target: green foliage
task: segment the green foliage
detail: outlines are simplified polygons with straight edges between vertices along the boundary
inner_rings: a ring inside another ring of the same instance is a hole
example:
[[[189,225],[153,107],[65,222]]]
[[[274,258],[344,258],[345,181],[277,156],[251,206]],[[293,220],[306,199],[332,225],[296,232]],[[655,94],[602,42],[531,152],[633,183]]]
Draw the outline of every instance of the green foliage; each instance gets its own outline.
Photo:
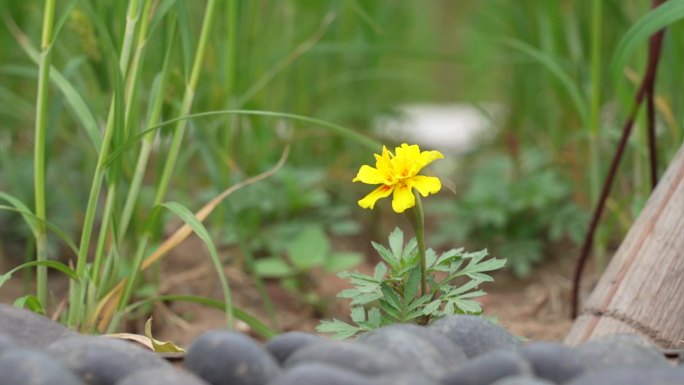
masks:
[[[474,169],[456,204],[435,203],[431,208],[431,212],[441,218],[442,225],[436,229],[431,242],[439,244],[457,241],[489,246],[499,255],[506,256],[509,268],[517,275],[524,276],[530,273],[534,264],[542,260],[550,243],[567,239],[576,244],[583,240],[588,214],[573,201],[571,183],[549,165],[549,160],[540,150],[526,149],[517,160],[503,154],[487,154],[482,163]]]
[[[420,293],[420,269],[417,245],[415,237],[405,244],[403,232],[397,228],[389,235],[389,248],[375,242],[371,243],[383,261],[377,264],[372,276],[354,272],[341,272],[340,277],[348,279],[354,287],[338,293],[339,298],[351,299],[351,324],[336,319],[332,321],[322,321],[317,328],[318,332],[334,333],[333,338],[342,339],[392,323],[419,323],[424,324],[444,316],[454,314],[481,314],[481,304],[473,299],[486,294],[479,287],[480,283],[494,281],[488,272],[502,268],[507,263],[505,259],[490,258],[486,260],[487,250],[472,253],[468,253],[461,249],[453,249],[438,255],[431,249],[426,250],[427,275],[429,288],[428,293]]]
[[[262,277],[273,278],[282,278],[310,272],[313,268],[322,268],[326,271],[331,272],[352,268],[360,263],[362,259],[361,254],[348,252],[344,253],[332,252],[328,237],[320,225],[308,225],[302,229],[296,237],[286,244],[286,258],[275,256],[259,259],[256,263],[256,273]]]

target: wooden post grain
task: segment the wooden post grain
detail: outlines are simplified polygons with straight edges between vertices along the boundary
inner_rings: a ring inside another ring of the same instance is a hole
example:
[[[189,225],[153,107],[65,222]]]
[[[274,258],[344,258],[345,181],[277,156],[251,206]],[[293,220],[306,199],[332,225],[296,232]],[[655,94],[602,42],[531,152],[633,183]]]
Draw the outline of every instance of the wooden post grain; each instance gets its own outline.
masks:
[[[565,340],[566,344],[573,345],[605,335],[626,332],[643,335],[663,348],[679,348],[684,346],[684,143],[678,151],[668,169],[651,196],[586,302]]]

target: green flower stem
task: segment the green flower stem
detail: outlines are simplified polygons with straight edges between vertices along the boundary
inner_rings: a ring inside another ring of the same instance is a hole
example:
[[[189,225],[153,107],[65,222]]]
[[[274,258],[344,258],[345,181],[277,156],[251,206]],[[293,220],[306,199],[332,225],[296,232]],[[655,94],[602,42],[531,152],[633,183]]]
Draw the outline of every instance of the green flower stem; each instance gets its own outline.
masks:
[[[408,219],[415,233],[420,261],[421,275],[421,296],[428,293],[427,285],[426,272],[427,272],[424,233],[424,213],[420,196],[418,193],[414,193],[416,201],[415,206],[407,210],[406,213]]]

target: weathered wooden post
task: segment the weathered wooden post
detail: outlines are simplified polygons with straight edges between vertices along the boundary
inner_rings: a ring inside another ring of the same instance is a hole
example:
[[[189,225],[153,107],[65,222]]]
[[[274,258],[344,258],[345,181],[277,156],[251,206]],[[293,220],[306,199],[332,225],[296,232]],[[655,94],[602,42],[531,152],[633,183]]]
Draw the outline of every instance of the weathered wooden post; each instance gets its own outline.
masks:
[[[679,348],[684,346],[684,148],[683,144],[639,216],[630,230],[580,312],[565,340],[566,344],[575,345],[584,341],[605,335],[623,332],[635,333],[645,336],[663,348]]]

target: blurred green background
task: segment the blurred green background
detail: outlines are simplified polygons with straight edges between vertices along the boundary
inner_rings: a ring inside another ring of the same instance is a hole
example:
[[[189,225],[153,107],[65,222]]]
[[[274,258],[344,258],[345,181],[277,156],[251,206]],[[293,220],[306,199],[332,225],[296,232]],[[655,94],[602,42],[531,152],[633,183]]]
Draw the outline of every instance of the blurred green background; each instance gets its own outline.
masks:
[[[586,232],[586,224],[645,66],[648,40],[642,39],[619,69],[612,65],[620,39],[649,9],[649,2],[612,0],[539,1],[465,0],[230,0],[216,2],[208,37],[189,111],[246,110],[295,114],[337,124],[393,147],[406,139],[445,152],[446,158],[428,169],[443,179],[445,187],[438,196],[426,200],[429,228],[427,245],[439,250],[462,245],[474,249],[489,248],[491,254],[508,259],[510,269],[520,277],[531,273],[536,263],[555,253],[570,257]],[[125,122],[117,126],[110,151],[120,150],[103,183],[111,200],[111,214],[105,215],[102,200],[97,208],[96,229],[109,222],[107,244],[118,256],[134,250],[149,226],[163,183],[162,170],[169,157],[173,129],[170,125],[156,134],[127,225],[120,226],[141,151],[138,131],[181,115],[208,3],[204,1],[78,1],[57,1],[47,117],[46,159],[47,219],[75,241],[80,236],[102,137],[114,99],[126,103]],[[193,213],[227,187],[274,166],[287,142],[293,147],[285,166],[274,177],[234,193],[215,210],[205,224],[217,246],[235,246],[254,259],[287,254],[293,239],[303,232],[327,237],[333,248],[365,254],[370,239],[381,240],[402,218],[396,218],[385,201],[372,213],[355,205],[370,187],[350,183],[361,164],[372,164],[372,150],[319,124],[265,115],[224,114],[190,119],[164,200],[180,202]],[[0,189],[33,208],[34,136],[38,66],[29,52],[40,48],[44,1],[25,0],[0,2]],[[650,194],[644,114],[640,114],[599,234],[597,251],[609,250],[620,240]],[[678,59],[684,54],[684,26],[677,21],[667,33],[656,83],[660,172],[684,139],[682,77]],[[16,262],[34,259],[33,236],[18,213],[5,209],[0,212],[0,248],[5,259]],[[136,82],[120,67],[130,6],[138,17],[131,58],[140,58]],[[72,255],[59,237],[49,235],[48,258],[65,261]],[[151,225],[152,242],[159,242],[170,214]],[[437,124],[430,106],[449,110]],[[157,97],[161,100],[158,121],[149,121]],[[265,264],[266,276],[280,274],[277,266]],[[422,141],[430,124],[437,141]],[[138,41],[143,18],[149,22],[147,33]],[[128,260],[121,259],[118,275],[126,275]],[[429,107],[427,113],[416,115],[411,106]],[[454,141],[468,146],[456,149],[447,145]],[[387,125],[399,130],[383,136]]]

